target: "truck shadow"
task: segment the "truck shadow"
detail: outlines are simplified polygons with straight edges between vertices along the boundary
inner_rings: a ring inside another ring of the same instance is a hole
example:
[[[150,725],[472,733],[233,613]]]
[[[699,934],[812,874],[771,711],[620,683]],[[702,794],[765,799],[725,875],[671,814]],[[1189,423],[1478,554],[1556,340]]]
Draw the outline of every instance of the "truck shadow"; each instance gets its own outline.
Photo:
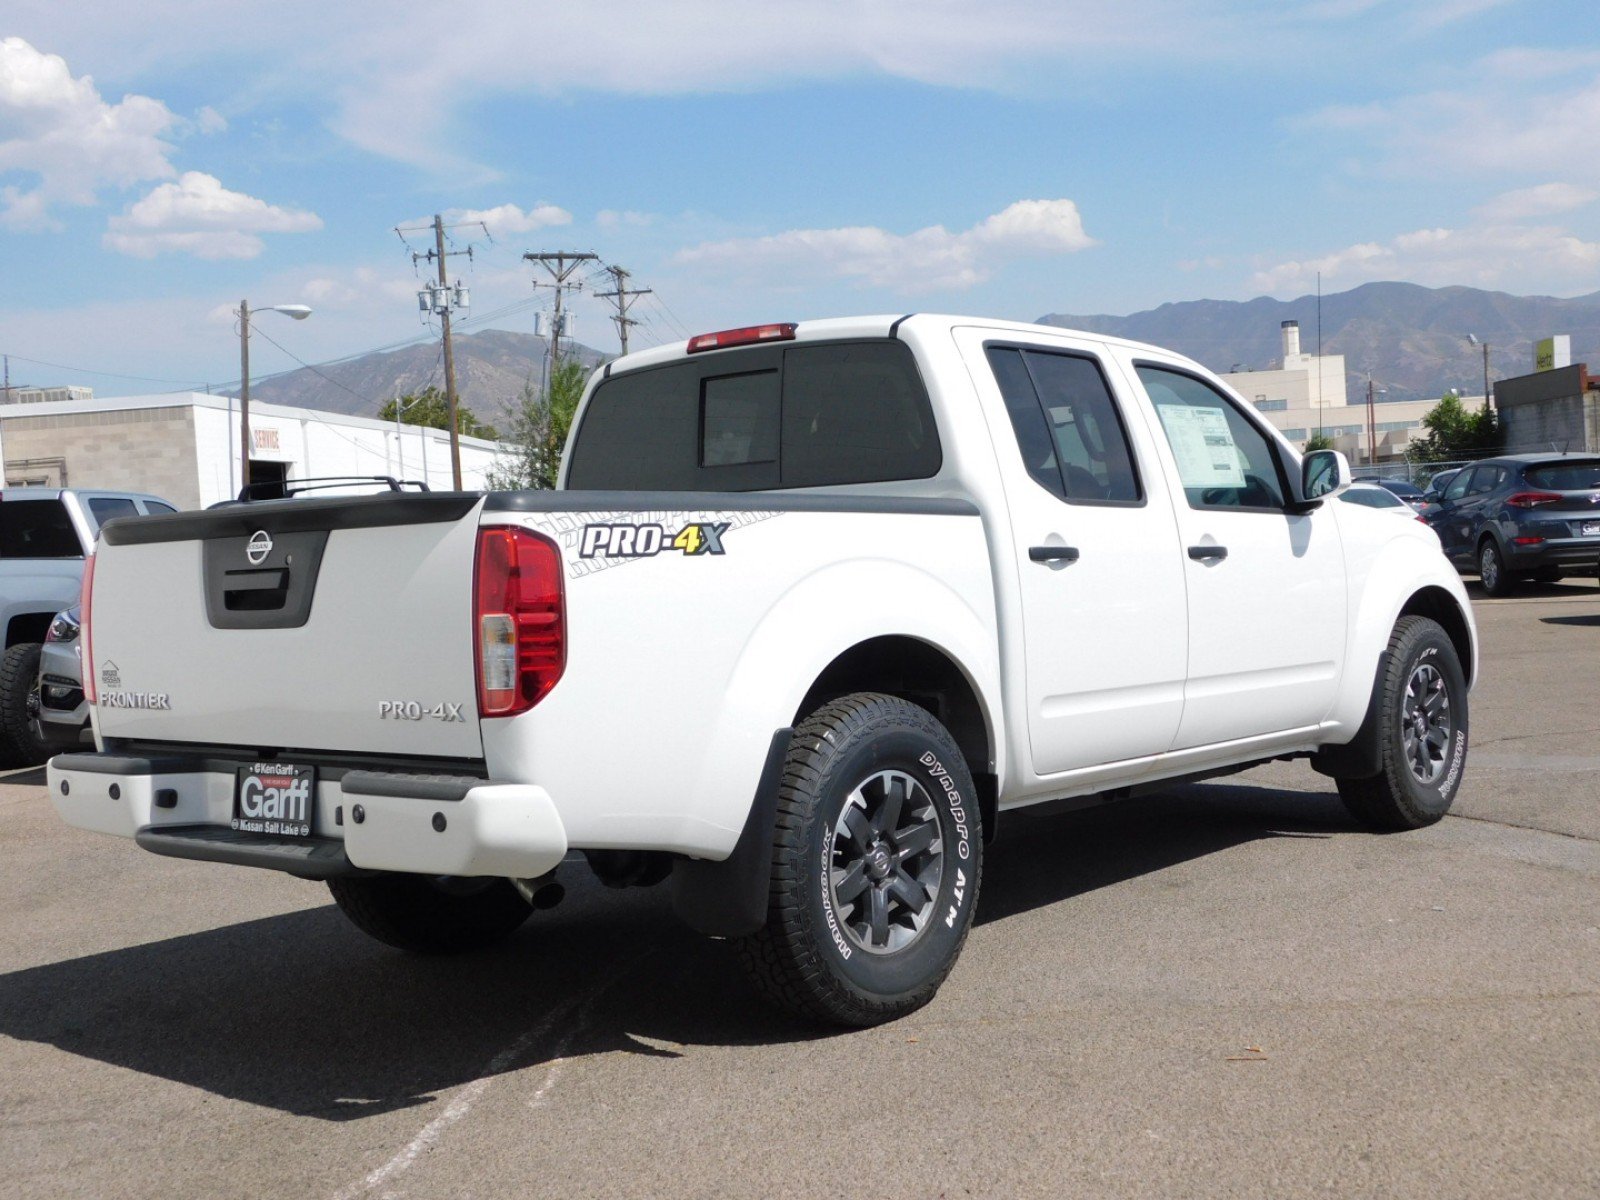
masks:
[[[451,960],[412,958],[366,940],[330,904],[0,975],[0,1034],[288,1113],[339,1122],[420,1104],[473,1080],[562,1058],[620,1052],[675,1058],[700,1046],[773,1045],[824,1036],[771,1013],[743,983],[732,945],[700,938],[675,922],[662,890],[618,893],[576,877],[560,910],[536,915],[504,948]],[[979,923],[997,921],[1258,839],[1349,830],[1329,795],[1210,784],[1095,811],[1054,817],[1008,816],[989,855]]]

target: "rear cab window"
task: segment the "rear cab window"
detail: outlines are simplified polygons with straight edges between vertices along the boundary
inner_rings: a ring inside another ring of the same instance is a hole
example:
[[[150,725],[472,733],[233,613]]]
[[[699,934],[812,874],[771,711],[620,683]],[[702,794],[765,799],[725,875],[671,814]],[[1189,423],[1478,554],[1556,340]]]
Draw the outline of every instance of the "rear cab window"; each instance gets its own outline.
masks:
[[[927,478],[939,472],[942,454],[927,393],[909,347],[898,341],[878,339],[755,347],[716,352],[613,376],[595,387],[572,445],[566,487],[577,490],[733,491],[814,487]]]
[[[0,559],[25,558],[83,558],[84,551],[65,505],[58,498],[0,501]]]

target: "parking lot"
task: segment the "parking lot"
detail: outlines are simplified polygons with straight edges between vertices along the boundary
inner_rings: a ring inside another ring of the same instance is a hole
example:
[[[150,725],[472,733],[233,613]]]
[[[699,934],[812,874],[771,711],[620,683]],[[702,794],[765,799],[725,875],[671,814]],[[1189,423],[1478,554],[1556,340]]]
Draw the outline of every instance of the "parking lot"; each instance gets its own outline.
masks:
[[[679,928],[660,890],[613,892],[576,876],[560,909],[536,916],[503,950],[459,960],[408,959],[349,928],[321,886],[278,875],[160,858],[60,823],[35,770],[0,778],[0,1173],[7,1196],[294,1197],[695,1196],[1587,1196],[1600,1191],[1600,591],[1591,577],[1476,603],[1483,650],[1468,774],[1453,816],[1424,831],[1379,837],[1354,830],[1327,781],[1294,762],[1077,816],[1008,815],[988,858],[977,927],[936,1003],[905,1021],[867,1032],[817,1035],[767,1013],[748,991],[730,949]]]

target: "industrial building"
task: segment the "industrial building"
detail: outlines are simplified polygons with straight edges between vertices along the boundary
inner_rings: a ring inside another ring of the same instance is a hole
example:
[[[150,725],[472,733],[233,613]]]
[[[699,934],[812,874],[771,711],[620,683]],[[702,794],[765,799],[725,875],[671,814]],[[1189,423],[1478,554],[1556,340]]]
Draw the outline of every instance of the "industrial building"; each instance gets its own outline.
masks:
[[[1427,436],[1421,421],[1439,401],[1435,398],[1414,401],[1374,402],[1369,413],[1365,388],[1352,402],[1347,393],[1344,356],[1302,354],[1298,321],[1282,321],[1282,361],[1269,370],[1224,373],[1221,377],[1301,450],[1312,436],[1322,434],[1355,465],[1383,464],[1404,460],[1412,442]],[[1482,396],[1461,396],[1462,406],[1471,413],[1480,410],[1486,402]]]
[[[165,497],[180,508],[201,508],[238,495],[240,467],[240,415],[236,399],[197,393],[47,401],[0,406],[0,454],[7,486],[95,487],[146,492]],[[426,481],[436,491],[452,487],[449,434],[442,430],[274,404],[250,404],[251,478],[256,483],[324,476],[389,476]],[[483,490],[500,448],[494,441],[460,437],[463,487]]]

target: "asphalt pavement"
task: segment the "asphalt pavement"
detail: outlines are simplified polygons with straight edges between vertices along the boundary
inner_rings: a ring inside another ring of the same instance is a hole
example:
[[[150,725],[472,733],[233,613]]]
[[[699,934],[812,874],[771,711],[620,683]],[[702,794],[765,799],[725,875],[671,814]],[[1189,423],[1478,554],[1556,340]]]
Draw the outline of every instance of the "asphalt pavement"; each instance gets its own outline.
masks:
[[[575,876],[566,901],[493,953],[447,960],[414,959],[371,942],[347,924],[321,886],[266,872],[154,858],[126,842],[69,829],[53,815],[38,770],[0,776],[0,1189],[8,1197],[958,1197],[1600,1197],[1600,590],[1588,579],[1476,603],[1484,657],[1466,779],[1453,816],[1424,831],[1378,837],[1353,828],[1327,781],[1295,762],[1078,815],[1007,815],[989,851],[977,926],[938,1000],[913,1017],[873,1031],[816,1034],[765,1011],[744,983],[730,948],[680,929],[661,890],[614,892]]]

